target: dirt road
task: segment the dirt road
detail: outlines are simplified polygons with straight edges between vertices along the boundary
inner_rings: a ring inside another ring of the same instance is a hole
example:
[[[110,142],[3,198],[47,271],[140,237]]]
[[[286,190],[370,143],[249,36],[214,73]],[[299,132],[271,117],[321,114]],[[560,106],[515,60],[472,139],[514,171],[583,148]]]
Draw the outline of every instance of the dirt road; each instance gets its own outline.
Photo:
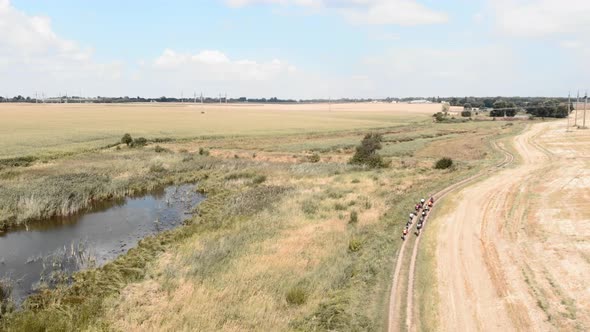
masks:
[[[437,252],[438,280],[440,303],[441,329],[447,331],[586,330],[590,328],[590,198],[590,130],[573,130],[566,132],[565,120],[535,124],[511,142],[521,160],[515,167],[505,169],[463,189],[456,194],[451,212],[432,220],[440,224]]]

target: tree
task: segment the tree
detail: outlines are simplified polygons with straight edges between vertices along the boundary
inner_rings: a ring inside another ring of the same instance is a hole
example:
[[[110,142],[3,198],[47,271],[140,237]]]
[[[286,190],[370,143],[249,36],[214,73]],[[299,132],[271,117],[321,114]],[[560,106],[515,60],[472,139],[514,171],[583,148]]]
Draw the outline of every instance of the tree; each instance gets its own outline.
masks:
[[[464,117],[470,117],[472,116],[472,112],[468,110],[465,110],[461,112],[461,116]]]
[[[528,113],[534,116],[543,118],[548,117],[561,118],[565,118],[568,114],[568,109],[567,104],[560,104],[555,100],[546,100],[548,101],[534,103],[534,104],[527,108],[527,113]]]
[[[466,110],[470,110],[472,109],[472,105],[469,103],[465,103],[464,105],[464,109]]]
[[[377,168],[386,167],[387,165],[382,158],[376,151],[382,148],[381,141],[382,143],[382,135],[377,133],[368,133],[362,140],[360,145],[356,147],[356,151],[354,155],[350,161],[350,164],[366,165],[372,168]]]
[[[447,103],[443,103],[442,106],[442,112],[443,112],[445,116],[447,116],[450,109],[450,105]]]
[[[484,99],[483,102],[484,107],[488,108],[492,108],[494,103],[494,100],[492,99],[486,98],[488,99]]]
[[[508,117],[513,117],[515,116],[517,111],[516,108],[512,108],[510,109],[506,109],[505,111],[505,115]]]
[[[508,102],[504,100],[498,100],[494,102],[493,106],[494,110],[490,111],[490,116],[497,117],[503,117],[505,116],[510,117],[514,117],[516,114],[516,107],[514,103]]]
[[[125,133],[121,139],[121,143],[126,144],[128,146],[130,146],[133,141],[133,140],[130,134],[128,133]]]

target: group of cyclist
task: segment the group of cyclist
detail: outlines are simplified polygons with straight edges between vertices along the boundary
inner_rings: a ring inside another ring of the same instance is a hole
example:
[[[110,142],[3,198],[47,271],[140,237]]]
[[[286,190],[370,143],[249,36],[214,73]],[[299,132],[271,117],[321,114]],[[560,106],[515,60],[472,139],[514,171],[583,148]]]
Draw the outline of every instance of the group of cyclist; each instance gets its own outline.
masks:
[[[409,218],[405,225],[402,235],[402,240],[405,240],[410,231],[415,219],[417,218],[416,230],[415,235],[419,236],[422,228],[423,228],[428,214],[432,208],[434,203],[434,198],[430,197],[429,201],[425,201],[425,199],[421,199],[419,203],[414,206],[414,211],[410,213]]]

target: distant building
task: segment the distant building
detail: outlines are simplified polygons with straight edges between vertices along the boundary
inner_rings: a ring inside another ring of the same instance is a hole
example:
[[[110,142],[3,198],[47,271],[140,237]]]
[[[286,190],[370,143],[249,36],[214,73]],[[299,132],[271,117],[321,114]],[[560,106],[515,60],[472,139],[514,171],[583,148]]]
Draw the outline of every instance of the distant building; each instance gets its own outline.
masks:
[[[426,100],[422,99],[420,100],[414,100],[408,102],[411,104],[429,104],[433,102]]]

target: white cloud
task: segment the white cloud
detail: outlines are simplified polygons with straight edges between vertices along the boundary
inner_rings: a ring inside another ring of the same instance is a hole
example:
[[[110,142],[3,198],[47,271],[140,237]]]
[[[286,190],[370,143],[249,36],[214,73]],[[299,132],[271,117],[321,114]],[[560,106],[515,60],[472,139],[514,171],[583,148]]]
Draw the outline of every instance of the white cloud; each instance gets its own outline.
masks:
[[[0,0],[0,75],[12,78],[8,80],[0,80],[0,87],[1,93],[12,91],[29,94],[33,93],[27,89],[40,90],[59,89],[63,91],[69,88],[77,91],[82,82],[89,84],[101,84],[97,80],[118,80],[121,76],[122,64],[117,62],[107,63],[98,63],[93,60],[91,50],[82,48],[75,42],[60,37],[53,31],[50,18],[41,16],[30,16],[14,8],[8,0]]]
[[[233,60],[219,50],[204,50],[195,54],[176,52],[167,48],[164,53],[153,61],[151,70],[173,73],[181,78],[180,76],[194,77],[196,80],[203,81],[207,80],[214,81],[251,81],[271,80],[283,75],[288,75],[296,72],[296,67],[287,62],[276,59],[265,62],[259,62],[247,59]]]
[[[586,0],[498,0],[490,0],[489,2],[494,11],[497,25],[500,30],[506,34],[521,37],[550,37],[562,34],[585,34],[590,33],[590,1]]]
[[[497,29],[502,35],[527,40],[542,41],[550,48],[561,48],[560,56],[548,61],[554,61],[553,65],[548,67],[561,67],[563,71],[568,71],[569,75],[563,77],[563,85],[583,85],[587,80],[587,76],[590,70],[586,64],[590,51],[590,0],[489,0],[489,4]],[[543,55],[535,55],[536,58]]]
[[[438,95],[442,96],[462,94],[469,95],[493,95],[504,94],[513,95],[519,85],[525,82],[524,78],[520,79],[517,67],[518,59],[514,58],[509,50],[499,45],[495,45],[487,47],[439,49],[426,47],[412,48],[396,48],[391,50],[386,54],[364,58],[365,67],[370,76],[377,80],[377,86],[381,87],[391,95],[419,95],[427,96]],[[510,80],[505,79],[510,76]]]
[[[414,0],[226,0],[227,4],[232,7],[241,7],[256,4],[274,4],[299,6],[329,9],[334,10],[349,21],[356,24],[395,25],[409,26],[427,24],[436,24],[448,22],[447,14],[430,9]]]

